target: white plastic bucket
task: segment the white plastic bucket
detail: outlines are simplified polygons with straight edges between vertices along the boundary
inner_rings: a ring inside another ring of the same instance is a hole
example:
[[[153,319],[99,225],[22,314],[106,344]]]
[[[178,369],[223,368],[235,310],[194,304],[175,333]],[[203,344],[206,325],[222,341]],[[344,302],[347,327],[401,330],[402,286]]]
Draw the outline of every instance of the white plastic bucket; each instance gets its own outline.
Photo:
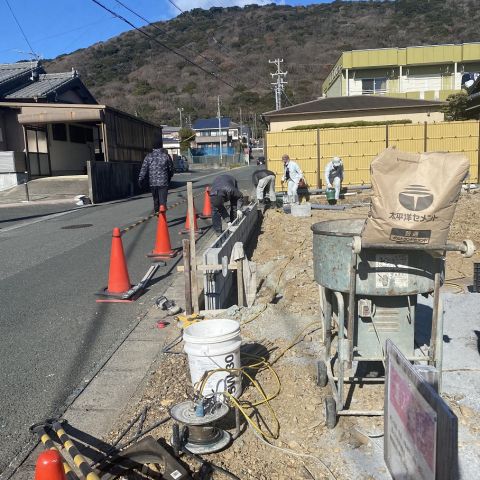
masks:
[[[229,319],[212,319],[195,323],[184,330],[183,338],[184,342],[184,350],[188,355],[191,378],[193,384],[199,382],[205,372],[221,368],[228,369],[240,369],[240,348],[241,342],[239,322]],[[228,392],[235,397],[239,397],[241,393],[241,377],[230,372],[217,372],[209,376],[204,386],[203,394]]]

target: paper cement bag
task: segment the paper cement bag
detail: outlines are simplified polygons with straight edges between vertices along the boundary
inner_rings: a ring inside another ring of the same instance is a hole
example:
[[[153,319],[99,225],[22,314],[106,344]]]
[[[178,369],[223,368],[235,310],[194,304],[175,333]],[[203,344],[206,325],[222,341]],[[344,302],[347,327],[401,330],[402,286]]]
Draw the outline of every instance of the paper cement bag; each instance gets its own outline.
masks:
[[[453,218],[457,201],[461,191],[462,183],[468,174],[469,162],[464,154],[438,152],[415,154],[398,151],[395,147],[390,147],[378,155],[371,164],[371,174],[373,193],[370,211],[362,233],[362,243],[368,244],[379,243],[395,244],[400,243],[421,244],[439,246],[446,244],[451,222]]]

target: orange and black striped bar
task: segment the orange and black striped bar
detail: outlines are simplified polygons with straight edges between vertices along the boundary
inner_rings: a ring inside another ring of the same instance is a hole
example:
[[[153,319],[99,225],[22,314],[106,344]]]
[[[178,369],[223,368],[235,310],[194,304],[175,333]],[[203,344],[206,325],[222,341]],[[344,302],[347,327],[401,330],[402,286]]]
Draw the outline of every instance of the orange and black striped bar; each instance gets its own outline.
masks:
[[[83,477],[87,480],[101,480],[98,476],[91,468],[88,463],[78,450],[64,430],[59,422],[53,422],[52,427],[59,439],[72,458],[76,466],[80,471]]]
[[[39,435],[40,440],[47,450],[57,450],[62,458],[62,462],[64,470],[67,480],[79,480],[77,475],[72,469],[68,463],[63,457],[53,441],[46,431],[44,427],[36,427],[35,432]]]

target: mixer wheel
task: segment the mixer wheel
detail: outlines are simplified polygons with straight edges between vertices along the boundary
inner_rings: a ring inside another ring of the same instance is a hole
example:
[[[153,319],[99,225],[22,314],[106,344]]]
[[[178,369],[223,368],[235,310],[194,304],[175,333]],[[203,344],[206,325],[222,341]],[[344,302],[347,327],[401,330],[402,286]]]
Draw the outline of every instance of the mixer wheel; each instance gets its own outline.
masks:
[[[317,362],[317,379],[316,377],[317,382],[317,386],[322,387],[322,388],[326,386],[328,382],[327,369],[326,363],[324,361],[320,360],[318,361]]]

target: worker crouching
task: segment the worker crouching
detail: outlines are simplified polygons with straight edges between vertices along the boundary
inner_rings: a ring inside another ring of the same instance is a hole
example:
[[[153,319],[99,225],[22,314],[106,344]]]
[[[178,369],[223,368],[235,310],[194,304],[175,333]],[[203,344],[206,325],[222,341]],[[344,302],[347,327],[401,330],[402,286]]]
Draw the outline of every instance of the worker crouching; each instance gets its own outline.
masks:
[[[335,188],[335,200],[338,201],[340,197],[341,184],[343,180],[344,169],[342,160],[338,157],[334,157],[325,167],[325,181],[328,189]]]
[[[267,200],[273,204],[275,204],[276,200],[275,187],[275,181],[276,177],[275,173],[269,170],[265,169],[261,169],[255,171],[252,176],[252,182],[256,189],[256,197],[260,204],[264,204]],[[265,193],[268,188],[268,195],[265,199]]]
[[[223,174],[215,178],[211,186],[210,193],[212,208],[212,224],[214,231],[218,234],[222,234],[222,219],[226,221],[229,226],[236,218],[240,218],[244,215],[240,209],[243,205],[243,194],[238,188],[237,182],[235,178],[227,174]],[[225,204],[229,203],[229,213]]]

